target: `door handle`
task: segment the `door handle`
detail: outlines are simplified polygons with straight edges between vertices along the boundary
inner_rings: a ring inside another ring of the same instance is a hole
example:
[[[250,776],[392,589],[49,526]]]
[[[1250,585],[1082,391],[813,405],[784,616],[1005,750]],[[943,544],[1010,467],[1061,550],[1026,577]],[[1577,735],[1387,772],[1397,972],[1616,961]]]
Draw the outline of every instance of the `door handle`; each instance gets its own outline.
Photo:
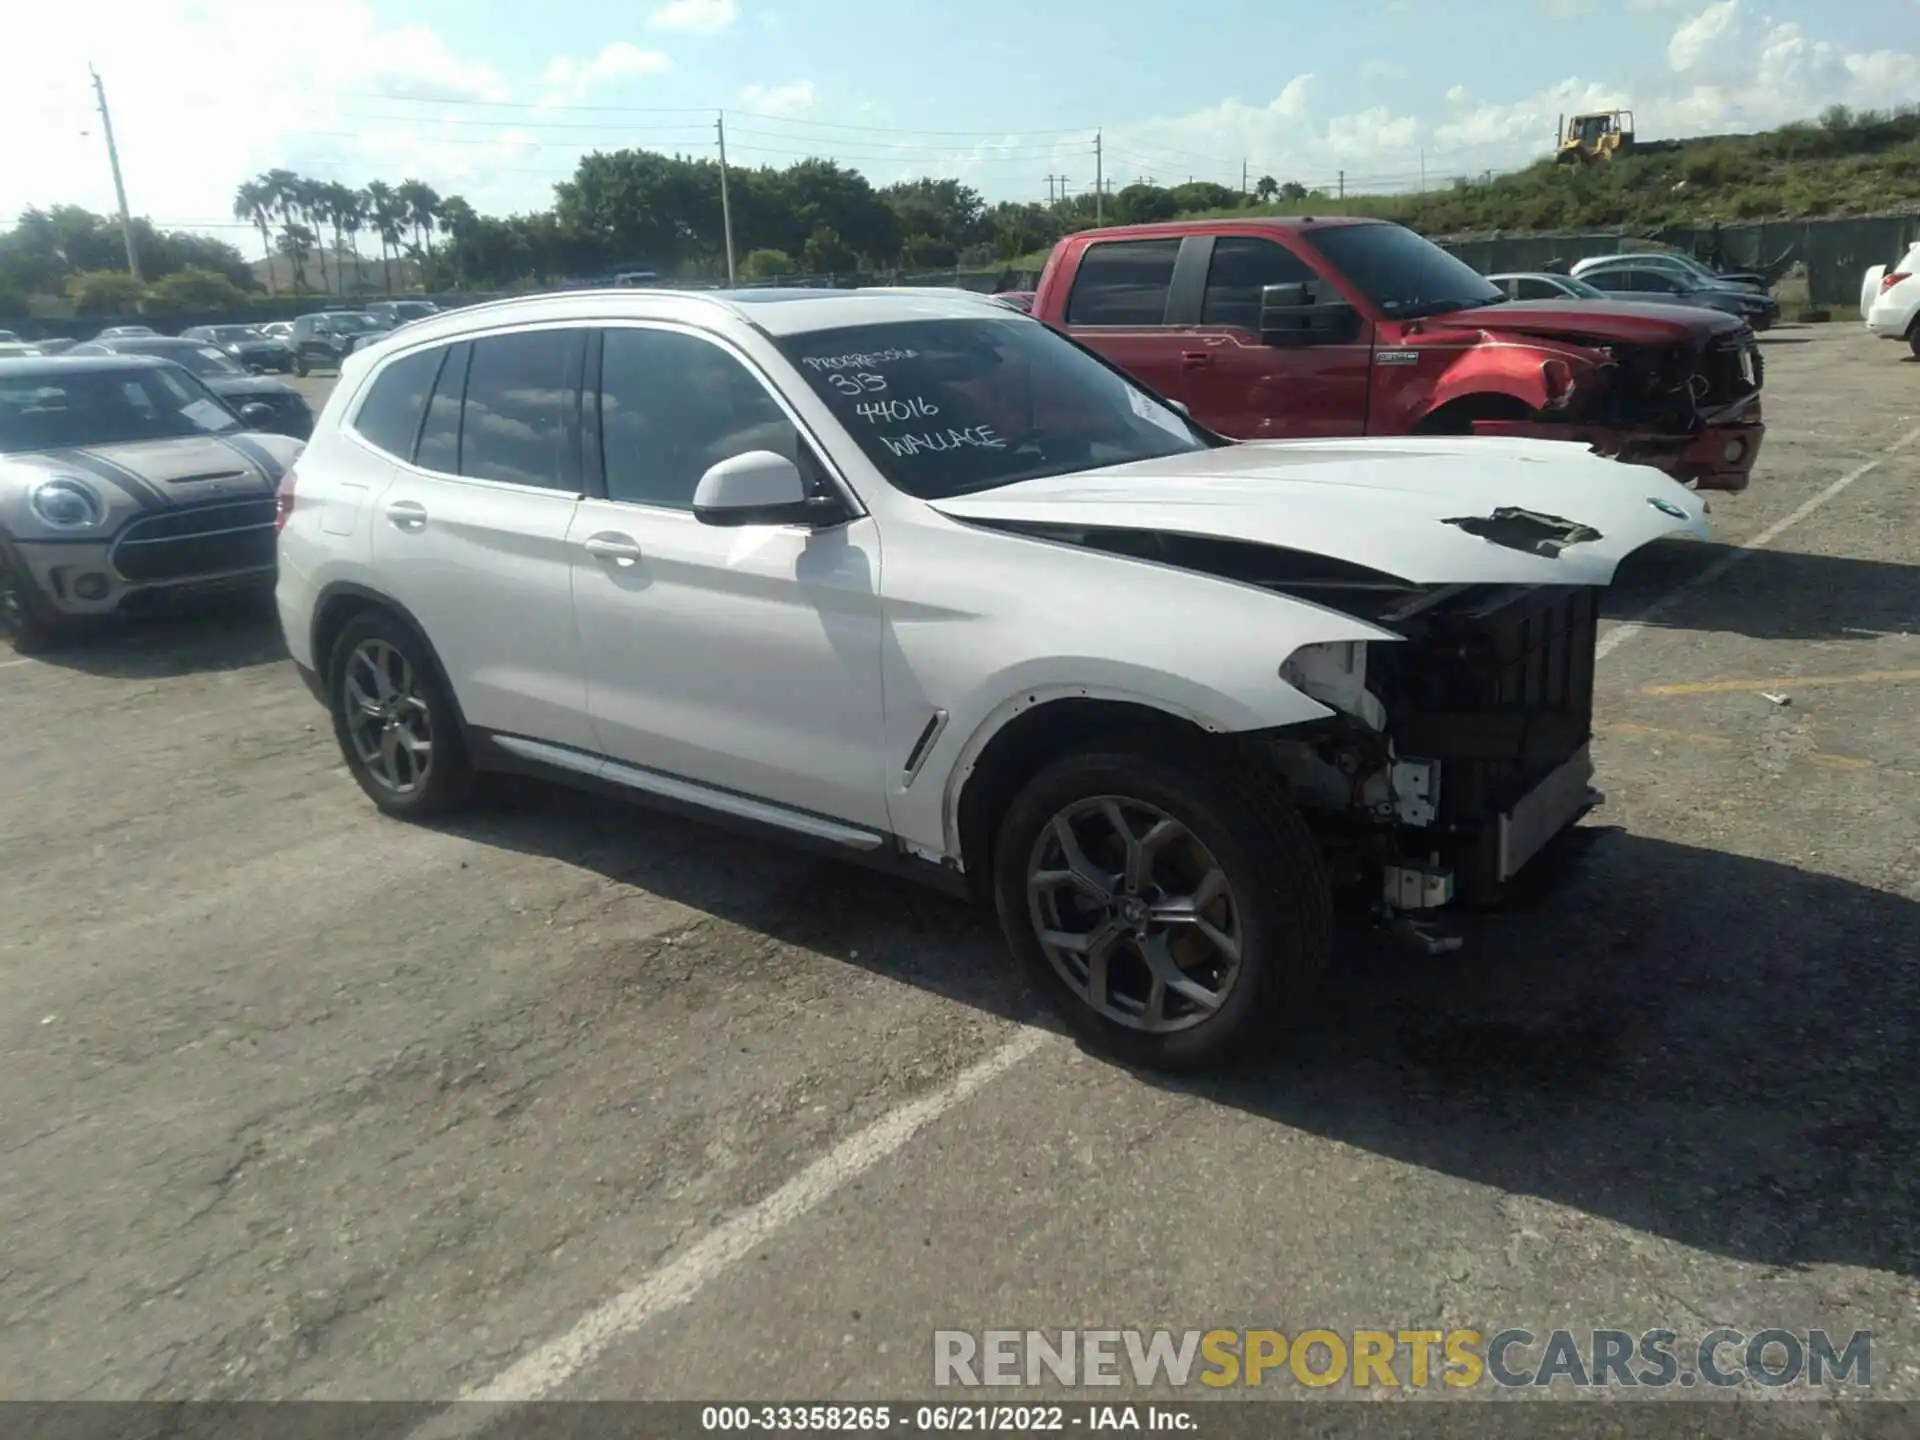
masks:
[[[417,531],[425,527],[427,520],[427,513],[424,506],[417,502],[408,500],[401,500],[390,503],[386,508],[386,514],[390,522],[398,528],[408,531]]]
[[[609,561],[622,568],[630,567],[644,557],[641,547],[628,536],[616,533],[601,533],[590,537],[581,543],[585,552],[597,559]]]
[[[1211,366],[1213,357],[1208,351],[1183,351],[1180,356],[1182,368],[1203,368]]]

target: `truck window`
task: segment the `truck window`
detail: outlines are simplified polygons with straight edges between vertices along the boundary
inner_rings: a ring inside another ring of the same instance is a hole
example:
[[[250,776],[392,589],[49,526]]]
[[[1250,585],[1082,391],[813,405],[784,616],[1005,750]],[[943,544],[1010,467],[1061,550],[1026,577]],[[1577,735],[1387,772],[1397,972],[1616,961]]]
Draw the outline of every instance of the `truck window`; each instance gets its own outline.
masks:
[[[1306,283],[1316,278],[1309,266],[1279,243],[1259,238],[1227,236],[1215,240],[1203,301],[1201,324],[1235,326],[1257,334],[1262,288],[1268,285]]]
[[[1081,258],[1069,298],[1066,319],[1069,325],[1110,326],[1162,326],[1181,240],[1176,239],[1100,242],[1090,245]]]

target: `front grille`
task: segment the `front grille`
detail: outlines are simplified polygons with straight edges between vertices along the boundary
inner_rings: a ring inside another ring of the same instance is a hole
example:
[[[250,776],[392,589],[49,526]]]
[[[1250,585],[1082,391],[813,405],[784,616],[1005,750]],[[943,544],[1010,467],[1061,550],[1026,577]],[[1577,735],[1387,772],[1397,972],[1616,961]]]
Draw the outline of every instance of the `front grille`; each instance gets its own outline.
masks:
[[[1700,375],[1704,383],[1698,404],[1707,408],[1733,403],[1757,391],[1763,380],[1764,363],[1758,347],[1749,336],[1722,342],[1709,348],[1703,356]],[[1743,355],[1749,358],[1754,376],[1750,383],[1746,378],[1742,363]]]
[[[131,523],[116,542],[111,555],[114,567],[124,579],[134,582],[168,581],[271,566],[275,560],[274,499],[265,498],[206,505],[148,516]]]
[[[1407,645],[1381,647],[1386,668],[1383,694],[1397,754],[1442,762],[1437,822],[1459,864],[1459,890],[1471,900],[1487,899],[1497,887],[1497,821],[1590,741],[1600,591],[1593,587],[1542,587],[1476,588],[1420,613],[1415,624],[1392,627],[1407,635]]]

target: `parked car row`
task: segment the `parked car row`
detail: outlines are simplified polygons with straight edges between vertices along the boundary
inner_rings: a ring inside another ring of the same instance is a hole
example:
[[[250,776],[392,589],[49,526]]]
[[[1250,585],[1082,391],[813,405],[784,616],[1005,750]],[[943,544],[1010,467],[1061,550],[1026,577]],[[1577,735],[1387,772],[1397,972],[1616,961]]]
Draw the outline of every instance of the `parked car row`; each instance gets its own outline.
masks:
[[[214,347],[248,371],[306,375],[316,369],[336,369],[341,359],[354,348],[396,328],[438,312],[439,306],[429,301],[389,300],[374,302],[360,310],[332,310],[260,325],[213,325],[188,327],[177,338]],[[50,355],[68,352],[80,342],[65,338],[24,341],[15,332],[0,330],[0,356]],[[137,324],[103,328],[88,344],[164,337],[151,327]]]
[[[1907,342],[1915,358],[1920,358],[1920,242],[1915,242],[1901,259],[1891,266],[1875,266],[1867,271],[1862,284],[1861,312],[1870,332],[1883,338]]]

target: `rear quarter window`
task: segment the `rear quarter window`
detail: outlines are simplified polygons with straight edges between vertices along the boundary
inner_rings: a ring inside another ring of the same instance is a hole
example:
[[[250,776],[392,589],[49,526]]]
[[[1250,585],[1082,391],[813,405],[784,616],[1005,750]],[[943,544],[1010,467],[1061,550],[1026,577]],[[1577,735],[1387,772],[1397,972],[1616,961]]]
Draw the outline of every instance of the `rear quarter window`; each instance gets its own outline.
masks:
[[[426,407],[448,347],[438,347],[404,356],[383,368],[376,376],[352,421],[351,428],[373,447],[402,460],[411,461]]]

